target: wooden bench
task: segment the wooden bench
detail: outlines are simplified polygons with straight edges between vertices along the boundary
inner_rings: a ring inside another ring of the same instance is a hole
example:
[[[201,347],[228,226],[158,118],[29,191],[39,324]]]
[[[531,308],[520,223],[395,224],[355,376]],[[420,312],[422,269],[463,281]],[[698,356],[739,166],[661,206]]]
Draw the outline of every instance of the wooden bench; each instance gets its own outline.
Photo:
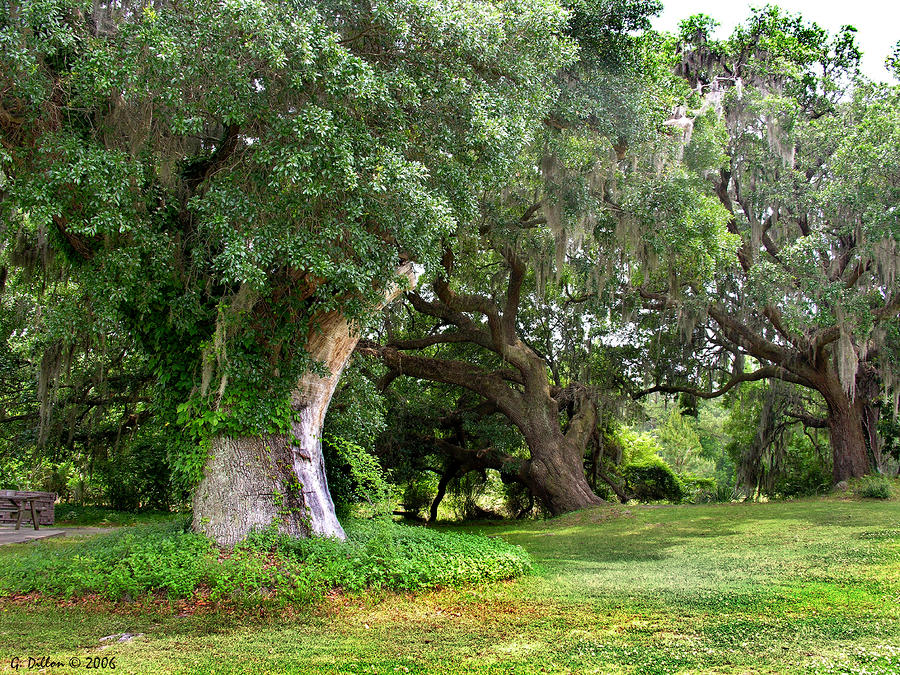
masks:
[[[20,529],[23,518],[30,518],[35,531],[39,529],[40,525],[54,525],[54,506],[56,499],[56,493],[25,491],[0,490],[0,523],[10,523],[15,522],[16,530]]]

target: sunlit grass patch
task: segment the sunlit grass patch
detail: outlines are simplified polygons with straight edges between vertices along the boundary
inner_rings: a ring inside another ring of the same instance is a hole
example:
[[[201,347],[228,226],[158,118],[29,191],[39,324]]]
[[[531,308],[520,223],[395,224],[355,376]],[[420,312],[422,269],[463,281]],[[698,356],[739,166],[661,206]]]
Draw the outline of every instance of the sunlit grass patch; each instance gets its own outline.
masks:
[[[712,505],[649,509],[615,507],[616,517],[601,517],[593,511],[545,521],[449,528],[458,532],[482,531],[525,548],[534,556],[536,572],[515,580],[405,592],[337,592],[296,612],[294,604],[261,612],[210,607],[184,614],[177,604],[147,607],[134,613],[122,602],[98,609],[2,602],[1,652],[27,640],[44,649],[79,655],[99,648],[99,637],[121,631],[146,633],[132,643],[111,646],[102,653],[116,654],[124,672],[241,672],[239,664],[250,662],[261,672],[331,673],[619,673],[637,675],[648,673],[900,673],[896,647],[900,640],[900,505],[896,502],[827,499],[782,503]]]

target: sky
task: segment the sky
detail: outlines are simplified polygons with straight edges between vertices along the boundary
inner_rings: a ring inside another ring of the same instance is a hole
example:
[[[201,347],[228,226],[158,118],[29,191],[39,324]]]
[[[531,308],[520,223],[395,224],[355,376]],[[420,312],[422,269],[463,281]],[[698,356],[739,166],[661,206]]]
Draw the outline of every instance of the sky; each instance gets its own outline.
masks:
[[[861,67],[864,74],[873,79],[892,82],[892,77],[884,67],[884,61],[900,38],[900,3],[896,0],[771,0],[771,4],[775,4],[792,13],[800,13],[806,21],[813,21],[831,32],[837,31],[841,26],[849,24],[857,28],[857,42],[863,52]],[[677,0],[663,0],[662,14],[654,19],[653,26],[658,30],[675,32],[681,20],[693,14],[705,13],[721,23],[715,37],[720,38],[728,37],[735,25],[747,18],[750,6],[760,7],[767,4],[766,0],[747,1]]]

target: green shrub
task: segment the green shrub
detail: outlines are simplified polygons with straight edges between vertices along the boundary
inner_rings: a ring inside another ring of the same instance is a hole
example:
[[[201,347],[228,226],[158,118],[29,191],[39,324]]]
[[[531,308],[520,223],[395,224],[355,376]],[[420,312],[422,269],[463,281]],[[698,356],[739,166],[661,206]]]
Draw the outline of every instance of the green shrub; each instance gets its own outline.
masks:
[[[722,483],[717,483],[715,494],[714,501],[719,503],[730,502],[735,498],[735,489],[733,485]]]
[[[149,439],[150,435],[145,433],[141,439],[125,445],[118,453],[99,463],[96,468],[97,475],[104,487],[105,502],[117,510],[132,511],[144,508],[166,511],[171,507],[172,488],[166,447]]]
[[[389,510],[394,488],[388,481],[386,475],[377,458],[360,445],[337,435],[328,435],[323,440],[323,447],[328,463],[330,490],[337,504],[343,507],[342,512],[347,513],[351,504],[366,502],[375,512]]]
[[[681,502],[686,496],[685,488],[678,477],[664,461],[655,457],[647,457],[641,461],[624,466],[621,473],[625,479],[628,490],[638,501],[646,502],[664,500],[675,502]]]
[[[312,601],[324,587],[322,580],[313,575],[294,559],[277,552],[267,552],[240,545],[230,554],[208,563],[205,580],[210,589],[210,597],[214,600],[229,599],[251,603],[277,597],[281,600],[302,603]]]
[[[692,503],[709,503],[718,501],[718,486],[715,479],[684,473],[679,476],[686,495],[686,499]]]
[[[271,529],[255,534],[229,552],[222,552],[206,537],[184,531],[186,523],[183,517],[156,524],[135,526],[88,539],[50,540],[0,551],[0,597],[36,591],[50,597],[67,597],[97,594],[112,601],[153,594],[174,598],[189,597],[200,589],[208,589],[211,598],[253,603],[271,599],[303,603],[311,601],[327,589],[339,587],[356,593],[368,589],[409,590],[502,580],[522,575],[530,569],[531,559],[522,549],[499,540],[476,535],[447,533],[400,525],[387,520],[346,521],[347,541],[326,538],[292,539]]]
[[[858,496],[863,498],[882,499],[889,499],[893,497],[893,492],[890,480],[886,476],[880,475],[869,475],[860,479],[854,489],[854,493]]]
[[[647,432],[639,433],[629,427],[621,426],[616,431],[615,438],[622,447],[623,454],[622,459],[622,465],[639,465],[657,458],[662,454],[663,449],[658,440],[651,434]]]
[[[402,495],[401,504],[405,511],[411,514],[420,515],[427,513],[437,490],[437,480],[431,475],[424,475],[408,482],[405,487]]]

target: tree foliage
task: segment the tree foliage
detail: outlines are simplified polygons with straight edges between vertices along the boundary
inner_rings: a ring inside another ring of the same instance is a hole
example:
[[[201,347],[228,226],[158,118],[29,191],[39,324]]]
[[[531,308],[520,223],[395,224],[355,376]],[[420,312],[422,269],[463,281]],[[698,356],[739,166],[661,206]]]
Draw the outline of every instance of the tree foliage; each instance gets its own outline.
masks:
[[[648,273],[633,280],[648,308],[676,319],[693,356],[702,355],[706,377],[678,363],[654,390],[669,391],[689,390],[703,396],[719,395],[742,381],[777,378],[815,390],[825,399],[833,447],[835,479],[864,473],[879,450],[871,416],[881,395],[897,398],[893,369],[897,357],[896,318],[900,308],[897,280],[898,248],[896,135],[899,131],[895,88],[856,80],[859,52],[850,26],[831,37],[821,28],[770,6],[758,11],[724,43],[708,40],[709,22],[701,16],[683,25],[679,70],[694,92],[675,111],[669,123],[683,132],[684,159],[693,177],[695,191],[717,200],[728,231],[726,248],[705,277],[668,262],[653,276],[654,261],[642,263]],[[696,141],[724,140],[723,154],[690,151]],[[675,207],[686,215],[696,211],[697,206],[685,201]],[[755,359],[761,368],[746,372],[747,356]],[[684,380],[706,380],[705,390]],[[654,211],[646,221],[648,227],[659,214]],[[639,203],[653,205],[653,199],[643,198]]]
[[[310,344],[334,342],[333,327],[346,331],[346,355],[364,330],[369,358],[349,366],[328,419],[324,456],[338,500],[380,502],[392,495],[385,466],[413,492],[426,482],[437,492],[430,514],[448,491],[471,497],[491,470],[498,470],[517,512],[531,509],[527,490],[554,513],[598,502],[596,491],[626,499],[639,489],[679,500],[698,471],[752,494],[786,495],[817,489],[830,466],[833,481],[894,467],[900,394],[895,366],[900,355],[900,88],[862,78],[853,27],[835,33],[769,5],[757,10],[725,40],[713,40],[714,18],[696,14],[673,36],[649,31],[657,0],[392,0],[374,5],[354,0],[124,0],[15,0],[0,8],[0,483],[39,483],[75,498],[101,499],[118,507],[162,507],[186,501],[221,439],[279,440],[292,462],[306,457],[301,439],[304,378],[339,377],[342,366],[312,359]],[[664,417],[649,411],[654,435],[622,440],[621,422],[643,420],[630,400],[652,393],[683,396]],[[698,401],[725,395],[730,417],[702,405]],[[409,291],[380,324],[378,311],[397,291]],[[658,443],[639,463],[628,454]],[[333,390],[322,391],[320,426]],[[409,288],[413,261],[422,283]]]
[[[516,160],[546,106],[549,79],[574,51],[564,32],[566,15],[558,5],[540,0],[481,2],[310,3],[291,0],[93,3],[76,0],[7,2],[0,10],[0,92],[3,270],[11,269],[20,290],[27,284],[38,309],[26,324],[45,360],[38,439],[44,441],[58,395],[74,378],[66,356],[77,350],[108,384],[107,352],[117,349],[138,363],[136,378],[157,385],[152,401],[126,411],[143,415],[170,442],[171,464],[184,485],[194,484],[204,463],[206,439],[215,434],[262,434],[286,430],[292,414],[288,394],[300,374],[318,367],[305,356],[305,344],[320,315],[334,309],[363,322],[392,278],[399,257],[431,266],[439,256],[439,241],[476,212],[477,195]]]

